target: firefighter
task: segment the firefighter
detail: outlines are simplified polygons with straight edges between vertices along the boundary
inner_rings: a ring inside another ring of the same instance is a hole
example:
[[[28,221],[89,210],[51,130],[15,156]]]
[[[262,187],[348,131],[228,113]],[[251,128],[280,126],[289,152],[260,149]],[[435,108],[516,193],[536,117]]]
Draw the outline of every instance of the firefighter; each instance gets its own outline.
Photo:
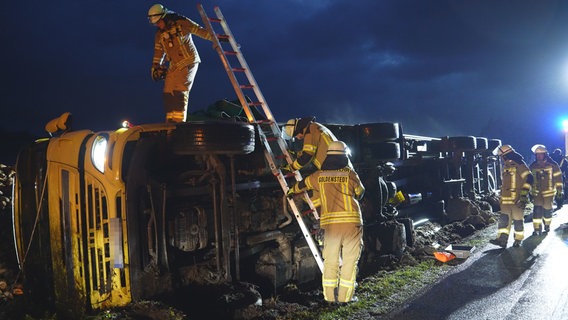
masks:
[[[512,223],[514,230],[514,247],[519,247],[524,237],[524,210],[529,201],[529,194],[533,181],[533,177],[529,169],[522,156],[518,153],[509,145],[503,145],[496,150],[503,162],[501,195],[500,196],[500,213],[498,223],[497,238],[490,240],[491,243],[501,247],[506,248]]]
[[[324,261],[322,283],[324,299],[329,302],[335,302],[344,303],[356,300],[354,294],[357,271],[357,265],[361,254],[363,243],[363,222],[359,202],[363,196],[365,189],[357,174],[349,164],[349,159],[347,153],[347,146],[342,141],[334,141],[329,144],[326,157],[319,169],[292,187],[288,192],[288,196],[308,190],[317,190],[321,195],[321,213],[320,226],[324,233],[323,238],[324,245],[322,254]],[[340,258],[342,262],[340,267]]]
[[[550,156],[559,166],[562,173],[563,184],[564,188],[562,189],[566,189],[566,186],[568,182],[568,160],[563,154],[561,149],[557,148],[556,148]],[[567,196],[567,192],[564,192],[564,199],[562,200],[565,200]],[[562,201],[562,205],[563,203],[565,201]]]
[[[291,165],[286,163],[282,169],[290,172],[302,169],[311,163],[316,169],[320,169],[321,165],[325,158],[328,147],[331,142],[337,140],[333,133],[323,125],[315,121],[315,117],[302,117],[288,120],[283,131],[283,135],[286,140],[290,140],[294,139],[303,142],[302,150],[296,154],[296,158]],[[317,209],[320,205],[320,198],[317,190],[310,191],[310,198],[313,204]]]
[[[547,149],[544,145],[538,144],[530,148],[535,155],[535,161],[531,163],[530,167],[534,180],[531,190],[531,194],[534,206],[533,213],[533,222],[534,230],[533,235],[537,236],[542,234],[542,222],[544,222],[544,232],[547,233],[550,231],[550,226],[552,219],[553,203],[555,199],[559,208],[563,205],[563,188],[562,173],[558,164],[549,157]]]
[[[148,11],[148,18],[150,23],[157,27],[154,43],[154,51],[151,72],[152,80],[157,81],[165,79],[163,90],[163,101],[166,114],[166,122],[186,122],[189,94],[201,60],[192,38],[192,33],[208,41],[213,39],[207,30],[188,18],[167,9],[162,4],[153,4]]]
[[[305,117],[288,120],[283,131],[285,139],[290,140],[293,138],[297,140],[303,141],[303,145],[302,150],[298,153],[296,158],[291,165],[287,165],[283,168],[288,171],[295,171],[300,169],[311,163],[318,169],[321,169],[322,162],[325,159],[327,150],[330,143],[337,140],[333,133],[323,125],[315,121],[315,117]]]

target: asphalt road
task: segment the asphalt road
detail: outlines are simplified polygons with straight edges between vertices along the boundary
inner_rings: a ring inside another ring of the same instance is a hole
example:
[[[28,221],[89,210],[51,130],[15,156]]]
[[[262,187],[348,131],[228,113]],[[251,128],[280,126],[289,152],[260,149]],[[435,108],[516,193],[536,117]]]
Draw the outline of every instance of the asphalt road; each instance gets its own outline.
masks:
[[[568,204],[561,209],[555,212],[550,233],[540,236],[532,236],[533,228],[531,223],[525,223],[525,239],[519,248],[512,247],[513,240],[511,234],[507,249],[502,249],[489,243],[478,247],[466,261],[458,266],[435,284],[427,288],[400,308],[386,316],[385,319],[423,320],[432,319],[454,319],[458,320],[493,319],[568,319]]]

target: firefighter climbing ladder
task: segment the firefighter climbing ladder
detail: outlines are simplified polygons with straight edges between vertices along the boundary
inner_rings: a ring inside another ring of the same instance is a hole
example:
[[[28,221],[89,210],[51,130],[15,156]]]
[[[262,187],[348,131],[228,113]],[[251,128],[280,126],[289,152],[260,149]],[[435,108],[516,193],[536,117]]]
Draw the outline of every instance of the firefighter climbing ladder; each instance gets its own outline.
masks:
[[[218,6],[214,8],[217,18],[208,17],[201,4],[197,4],[198,10],[207,29],[213,37],[213,45],[220,57],[249,122],[258,125],[260,139],[265,147],[264,153],[272,172],[277,179],[284,193],[288,191],[289,187],[284,174],[277,164],[278,159],[291,165],[292,161],[286,143],[282,137],[281,132],[240,50],[240,46],[235,40]],[[290,206],[320,270],[323,271],[323,264],[319,250],[303,219],[303,215],[311,213],[319,220],[318,213],[308,195],[305,191],[302,195],[304,201],[309,204],[310,209],[304,213],[300,212],[293,198],[286,197]],[[217,34],[211,23],[218,23],[222,27],[224,34]],[[243,90],[251,90],[257,100],[252,100],[244,94]],[[228,57],[236,57],[238,67],[232,67]],[[303,180],[298,170],[293,173],[297,181]],[[221,44],[230,45],[230,50],[225,50]],[[278,151],[278,155],[273,154]]]

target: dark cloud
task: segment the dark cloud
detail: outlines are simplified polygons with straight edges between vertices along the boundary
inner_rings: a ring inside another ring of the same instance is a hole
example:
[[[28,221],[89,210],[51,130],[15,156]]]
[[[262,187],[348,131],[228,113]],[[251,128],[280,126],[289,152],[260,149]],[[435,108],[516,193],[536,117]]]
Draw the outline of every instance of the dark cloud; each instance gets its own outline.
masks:
[[[557,0],[530,1],[458,0],[434,1],[408,0],[336,0],[233,1],[221,0],[203,4],[211,17],[215,5],[220,6],[274,114],[279,121],[305,115],[315,115],[320,121],[341,122],[399,121],[408,133],[426,135],[481,135],[519,145],[519,150],[536,143],[564,146],[557,118],[567,116],[568,88],[567,72],[568,52],[568,2]],[[2,28],[0,32],[3,48],[0,52],[5,80],[0,88],[0,103],[6,111],[1,128],[8,130],[28,130],[41,135],[44,123],[66,111],[72,111],[77,126],[97,130],[111,128],[127,117],[136,123],[162,121],[161,83],[153,83],[149,75],[154,29],[147,21],[146,12],[153,1],[69,1],[51,2],[24,0],[3,3],[1,13]],[[209,42],[196,38],[202,61],[190,98],[191,110],[201,109],[221,98],[236,99],[218,56]],[[194,1],[163,1],[167,7],[202,23]]]

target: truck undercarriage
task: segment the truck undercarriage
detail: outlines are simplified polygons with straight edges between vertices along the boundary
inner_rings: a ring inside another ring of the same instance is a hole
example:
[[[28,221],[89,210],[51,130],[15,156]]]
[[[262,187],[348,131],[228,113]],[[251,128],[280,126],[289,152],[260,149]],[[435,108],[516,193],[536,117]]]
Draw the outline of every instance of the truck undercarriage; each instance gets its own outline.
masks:
[[[14,230],[19,261],[29,287],[46,292],[56,307],[70,309],[75,313],[124,305],[133,300],[150,297],[192,284],[210,285],[246,280],[265,288],[280,288],[289,283],[301,284],[319,280],[320,271],[287,203],[285,196],[270,170],[259,142],[258,127],[239,121],[207,121],[194,123],[144,125],[104,132],[71,131],[50,139],[36,142],[18,156],[14,194]],[[365,257],[386,253],[400,254],[406,246],[412,246],[413,222],[425,218],[443,221],[447,200],[460,197],[479,198],[495,192],[498,165],[489,145],[477,148],[478,137],[432,138],[405,135],[397,122],[354,125],[328,125],[337,137],[347,142],[353,151],[352,160],[367,189],[362,205],[365,224]],[[318,240],[317,220],[307,213],[302,218]],[[100,165],[96,149],[103,144],[105,161]],[[295,199],[299,208],[306,207],[301,199]],[[403,240],[398,242],[392,234],[400,234]],[[422,217],[415,213],[427,211],[429,215]],[[39,273],[48,275],[39,279],[34,276]],[[361,264],[374,262],[364,258]]]

